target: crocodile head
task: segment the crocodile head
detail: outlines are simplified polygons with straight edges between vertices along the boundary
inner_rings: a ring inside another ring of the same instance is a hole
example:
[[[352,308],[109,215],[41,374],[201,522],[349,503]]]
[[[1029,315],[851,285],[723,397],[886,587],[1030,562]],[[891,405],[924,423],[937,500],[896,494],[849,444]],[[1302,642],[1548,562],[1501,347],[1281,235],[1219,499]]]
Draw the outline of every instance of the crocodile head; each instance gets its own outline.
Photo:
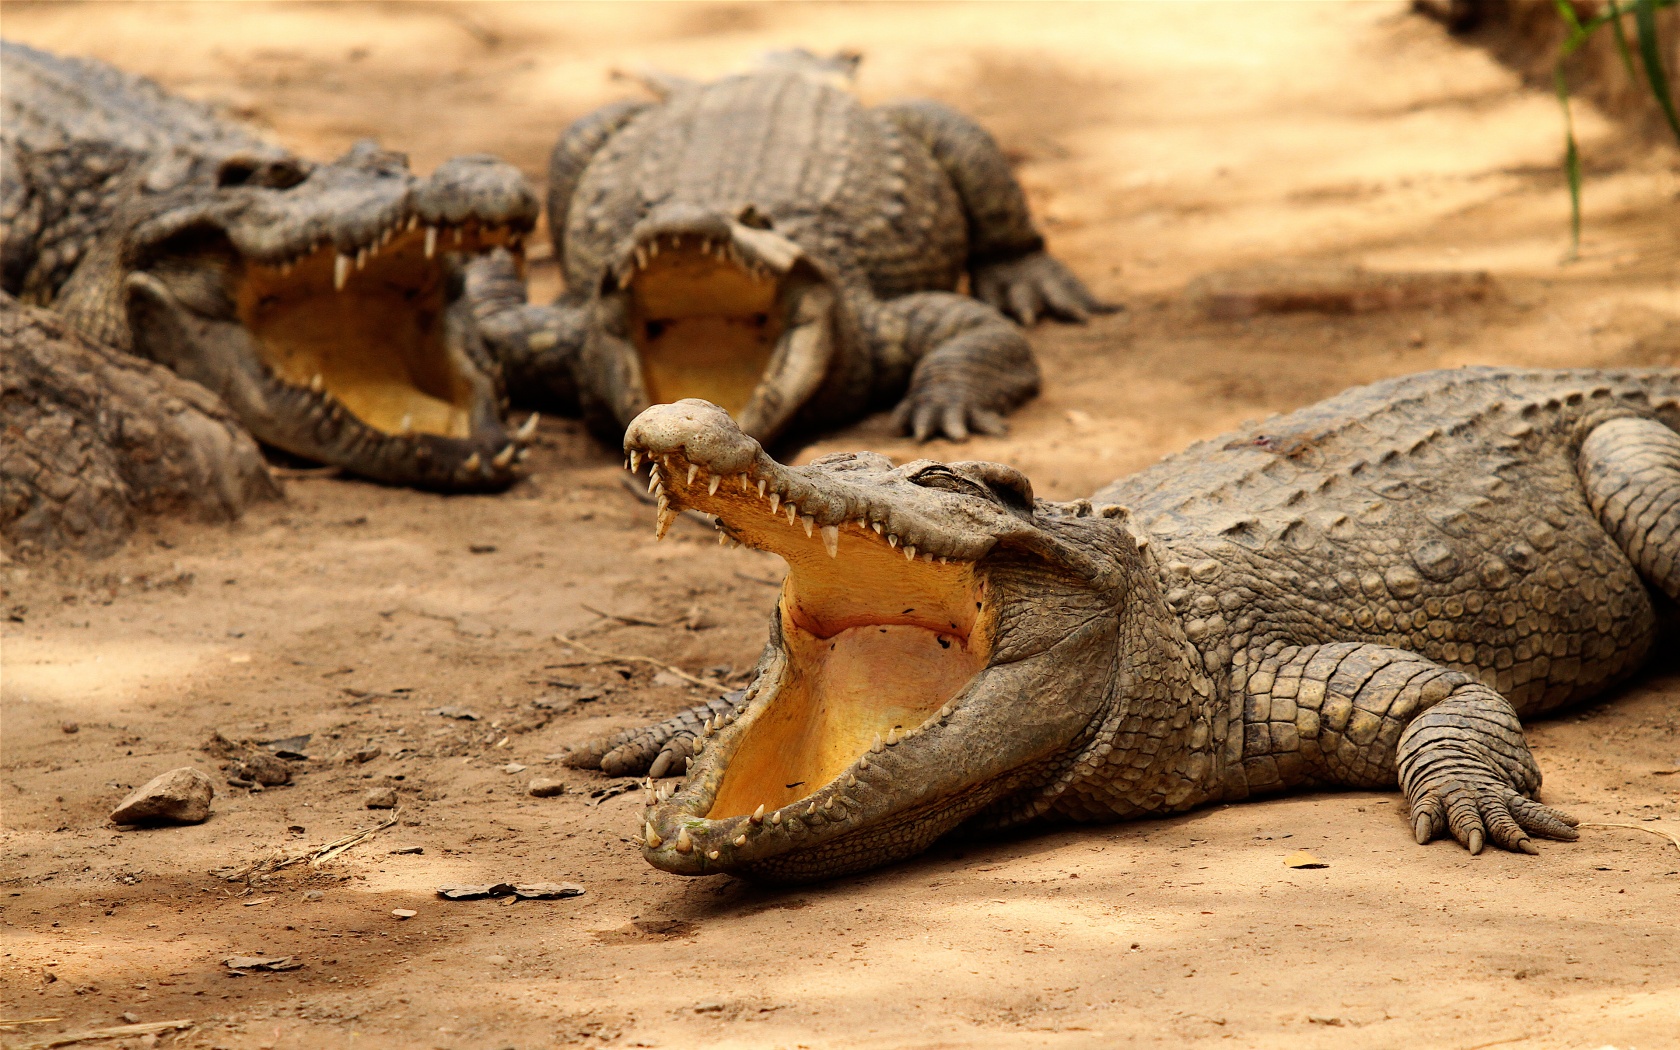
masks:
[[[717,406],[691,400],[649,409],[632,423],[624,441],[633,463],[651,462],[663,530],[680,508],[715,515],[725,539],[776,553],[789,565],[763,657],[736,717],[705,738],[682,789],[653,803],[642,830],[645,857],[655,866],[681,875],[732,872],[781,881],[835,876],[908,856],[970,818],[1007,823],[1056,777],[1100,721],[1113,671],[1117,614],[1129,576],[1120,563],[1138,550],[1121,522],[1091,514],[1089,505],[1036,502],[1027,479],[1013,468],[994,463],[917,461],[898,466],[874,453],[830,455],[800,469],[778,465]]]
[[[846,335],[836,282],[813,260],[750,205],[732,216],[679,201],[652,210],[620,243],[597,288],[597,321],[585,350],[586,366],[609,379],[610,414],[623,426],[649,405],[689,398],[706,399],[728,410],[748,435],[767,443],[782,434],[800,408],[814,399],[836,363],[836,343]]]
[[[312,164],[283,151],[245,145],[223,156],[183,155],[154,166],[145,178],[147,204],[121,244],[112,299],[125,317],[134,349],[219,392],[258,439],[289,452],[378,480],[445,490],[482,490],[511,483],[525,432],[512,433],[504,426],[499,379],[483,350],[463,292],[458,256],[503,246],[516,251],[537,217],[537,200],[515,168],[485,156],[455,157],[423,180],[410,173],[405,157],[363,141],[333,164]]]

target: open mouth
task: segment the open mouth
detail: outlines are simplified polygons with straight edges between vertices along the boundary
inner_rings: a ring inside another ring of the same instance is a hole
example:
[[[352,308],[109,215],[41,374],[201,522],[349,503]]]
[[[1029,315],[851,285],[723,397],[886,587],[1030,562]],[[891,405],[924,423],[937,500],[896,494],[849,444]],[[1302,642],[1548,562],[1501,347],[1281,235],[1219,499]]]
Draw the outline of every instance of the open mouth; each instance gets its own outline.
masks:
[[[879,822],[886,805],[885,781],[927,731],[952,717],[966,691],[991,661],[996,616],[976,554],[898,510],[820,491],[802,475],[758,454],[755,462],[709,460],[703,450],[640,448],[627,438],[633,467],[650,460],[650,489],[659,497],[662,533],[679,508],[716,515],[722,540],[776,553],[789,564],[779,603],[779,655],[762,669],[732,723],[709,726],[685,785],[674,793],[662,786],[653,792],[643,839],[650,862],[673,871],[754,870],[755,861],[841,835],[868,814]]]
[[[350,251],[326,239],[282,259],[248,260],[236,289],[237,317],[251,335],[266,368],[275,379],[338,404],[363,425],[387,436],[423,435],[468,440],[483,425],[478,367],[466,357],[458,339],[449,339],[447,311],[451,300],[450,277],[443,255],[448,252],[478,253],[502,245],[517,249],[521,233],[509,227],[472,224],[450,226],[424,225],[412,214]],[[516,455],[510,443],[506,456]]]
[[[613,352],[623,356],[638,389],[626,403],[632,415],[648,405],[699,397],[722,407],[753,437],[768,441],[786,428],[799,408],[814,397],[827,376],[834,353],[836,297],[832,284],[808,261],[795,243],[773,231],[708,216],[678,220],[676,229],[657,223],[641,231],[604,278],[603,294],[623,303]]]

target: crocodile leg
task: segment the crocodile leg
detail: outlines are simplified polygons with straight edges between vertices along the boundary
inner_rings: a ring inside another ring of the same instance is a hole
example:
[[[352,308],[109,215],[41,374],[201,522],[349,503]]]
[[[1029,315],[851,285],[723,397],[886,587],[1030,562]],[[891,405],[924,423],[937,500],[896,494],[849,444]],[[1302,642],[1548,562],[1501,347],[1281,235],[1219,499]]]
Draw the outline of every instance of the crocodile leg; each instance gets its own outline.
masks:
[[[500,249],[472,261],[466,269],[466,294],[489,354],[500,365],[508,392],[515,402],[574,415],[578,402],[574,368],[586,336],[589,307],[585,298],[566,294],[549,307],[528,304],[525,285],[510,254]]]
[[[682,711],[660,723],[626,730],[587,743],[567,755],[563,764],[575,768],[598,769],[613,776],[647,774],[655,778],[684,773],[687,759],[696,753],[695,741],[705,733],[708,723],[715,718],[721,724],[733,718],[738,708],[744,705],[744,691],[738,690]]]
[[[1577,470],[1594,513],[1641,573],[1674,599],[1680,600],[1680,435],[1654,419],[1618,418],[1597,425],[1582,444]]]
[[[1476,679],[1407,650],[1366,643],[1346,642],[1287,649],[1265,659],[1247,679],[1240,760],[1249,791],[1273,791],[1312,782],[1369,788],[1400,786],[1408,800],[1416,839],[1421,845],[1446,830],[1475,854],[1489,840],[1507,849],[1535,853],[1530,835],[1573,840],[1575,820],[1535,802],[1542,778],[1526,743],[1517,713],[1507,699]]]
[[[1044,239],[1031,221],[1024,193],[998,144],[983,128],[959,112],[937,102],[916,100],[884,106],[877,110],[906,135],[921,142],[930,151],[955,188],[967,217],[969,249],[968,266],[974,295],[1027,325],[1043,314],[1073,321],[1085,321],[1090,314],[1117,309],[1093,296],[1079,279],[1044,250]]]
[[[999,435],[1007,430],[1002,415],[1038,393],[1039,370],[1022,331],[993,309],[967,297],[951,293],[927,292],[908,295],[880,304],[868,319],[882,378],[903,389],[903,372],[909,370],[907,390],[894,412],[894,426],[923,440],[942,435],[961,442],[973,431]]]

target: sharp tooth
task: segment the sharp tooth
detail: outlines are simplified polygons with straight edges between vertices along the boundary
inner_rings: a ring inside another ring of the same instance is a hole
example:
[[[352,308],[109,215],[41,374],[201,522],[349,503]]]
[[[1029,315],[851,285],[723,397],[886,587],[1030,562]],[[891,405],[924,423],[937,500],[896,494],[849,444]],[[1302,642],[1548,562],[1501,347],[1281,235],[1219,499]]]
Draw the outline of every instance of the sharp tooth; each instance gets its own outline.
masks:
[[[404,435],[412,433],[413,429],[413,419],[412,414],[405,414],[401,421],[399,432]]]
[[[770,816],[769,821],[772,826],[780,826],[783,822],[783,818],[782,814],[779,810]]]
[[[788,503],[785,508],[789,525],[792,526],[798,514],[798,508],[796,504]]]
[[[929,553],[922,553],[922,559],[931,565],[935,560],[933,555]]]
[[[638,247],[634,253],[636,265],[636,269],[640,270],[646,268],[648,262],[647,255],[645,248]]]
[[[718,540],[719,546],[723,546],[725,547],[729,546],[730,540],[726,534],[720,532],[718,535]]]
[[[650,471],[650,477],[647,489],[647,493],[653,493],[656,487],[660,487],[660,475],[656,467]]]
[[[641,459],[641,454],[639,450],[632,449],[629,454],[630,468],[632,472],[638,471]]]
[[[806,534],[808,538],[813,535],[814,523],[814,518],[810,515],[803,515],[800,519]]]
[[[871,767],[866,754],[859,757],[857,764],[857,768],[865,770]]]
[[[904,547],[904,553],[908,561],[914,562],[916,555],[916,549],[913,545]]]
[[[760,479],[757,483],[757,493],[760,498],[764,498],[766,487],[766,480]]]
[[[694,754],[699,754],[703,752],[707,743],[704,738],[695,738],[692,745]]]
[[[651,243],[649,247],[648,254],[649,259],[656,258],[659,252],[659,242],[657,236]]]
[[[687,484],[692,486],[698,473],[699,468],[697,464],[690,464],[687,477]]]
[[[707,852],[707,857],[712,860],[718,860],[720,857],[720,851],[715,849]]]
[[[522,441],[529,441],[534,435],[536,431],[540,414],[534,412],[520,428],[515,433],[515,437]]]
[[[520,448],[516,454],[515,458],[516,462],[522,463],[525,462],[529,455],[530,449],[528,448]]]
[[[418,221],[418,216],[415,214],[410,214],[406,220],[405,229],[411,231],[416,228]]]
[[[721,483],[721,475],[712,475],[708,484],[708,495],[715,496]]]
[[[430,259],[434,257],[436,251],[438,236],[438,231],[437,227],[430,225],[425,226],[424,243],[424,254],[425,258]]]
[[[345,287],[352,263],[351,257],[341,253],[336,255],[334,267],[334,284],[335,290],[341,290]]]
[[[886,746],[894,746],[900,742],[901,737],[896,726],[889,730],[885,740]]]
[[[359,249],[355,257],[355,265],[357,270],[364,269],[368,256],[367,249]]]
[[[743,473],[739,475],[740,484],[743,492],[750,491],[750,480],[747,474]]]
[[[663,845],[663,839],[658,835],[651,822],[645,822],[644,831],[644,841],[649,848],[656,849]]]
[[[832,559],[838,556],[838,526],[826,525],[821,528],[822,541],[828,554]]]
[[[898,546],[899,540],[896,534],[888,534],[888,541],[890,546],[896,549]]]
[[[772,491],[769,496],[770,510],[772,514],[776,513],[780,504],[781,496],[779,492]]]
[[[738,848],[745,846],[747,839],[746,835],[743,833],[733,840],[734,846]]]
[[[309,382],[309,389],[315,393],[320,393],[324,388],[324,381],[321,373],[318,372],[313,374]]]
[[[677,516],[676,511],[666,505],[660,507],[657,513],[656,528],[656,539],[662,539]]]
[[[884,744],[881,735],[877,732],[874,736],[869,750],[874,753],[881,753],[884,749]]]
[[[675,842],[675,848],[679,853],[686,854],[691,853],[694,847],[692,839],[687,828],[680,829]]]
[[[762,825],[765,818],[765,805],[759,804],[749,819],[756,825]]]
[[[880,535],[883,531],[883,526],[878,522],[873,522],[870,526],[876,534]]]
[[[514,445],[508,444],[492,460],[493,465],[498,469],[504,469],[512,463],[516,450]]]
[[[463,465],[468,472],[475,472],[480,469],[482,461],[478,452],[473,452],[463,464]]]

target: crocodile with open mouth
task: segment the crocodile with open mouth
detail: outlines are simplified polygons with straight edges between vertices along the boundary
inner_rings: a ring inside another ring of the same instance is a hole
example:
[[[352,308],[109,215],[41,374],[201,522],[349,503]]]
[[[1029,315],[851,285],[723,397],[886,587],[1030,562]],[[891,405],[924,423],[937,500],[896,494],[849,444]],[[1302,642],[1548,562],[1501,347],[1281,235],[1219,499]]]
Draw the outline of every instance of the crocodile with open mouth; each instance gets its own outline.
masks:
[[[262,141],[207,109],[95,60],[63,58],[10,42],[3,44],[3,130],[0,134],[0,241],[3,289],[27,302],[51,308],[93,340],[161,362],[219,395],[258,439],[291,453],[379,480],[446,490],[502,489],[516,477],[515,461],[528,436],[504,425],[500,378],[477,329],[458,257],[496,249],[516,254],[537,216],[537,198],[515,168],[485,156],[454,157],[423,180],[410,173],[405,158],[363,141],[334,163],[317,165]]]
[[[1487,843],[1536,853],[1532,836],[1574,839],[1573,821],[1537,801],[1541,778],[1518,721],[1601,693],[1638,670],[1659,630],[1654,603],[1680,596],[1680,370],[1540,371],[1471,368],[1390,379],[1201,444],[1076,502],[1041,501],[1020,472],[996,463],[891,462],[876,453],[832,454],[798,469],[777,464],[718,407],[694,400],[646,410],[624,439],[633,466],[650,462],[663,532],[680,509],[715,515],[724,540],[778,553],[789,565],[764,652],[749,687],[652,727],[589,743],[568,761],[618,774],[684,772],[677,789],[652,785],[641,834],[645,858],[664,871],[797,880],[841,875],[911,855],[957,827],[980,833],[1036,821],[1096,821],[1155,815],[1314,785],[1402,789],[1418,843],[1448,832],[1475,854]]]
[[[1039,314],[1079,321],[1104,307],[1045,248],[1003,152],[982,128],[945,105],[915,101],[866,109],[842,84],[853,62],[790,52],[773,55],[769,68],[704,84],[663,77],[653,85],[663,100],[616,102],[569,127],[552,153],[547,206],[554,247],[568,289],[552,307],[529,306],[508,261],[475,263],[475,302],[515,395],[582,410],[594,429],[617,440],[626,424],[650,404],[701,396],[730,410],[748,434],[768,444],[786,433],[828,427],[897,402],[896,423],[919,438],[1002,432],[1003,415],[1037,392],[1039,374],[1026,339],[1004,312],[1029,325]],[[978,299],[955,293],[965,272]]]

